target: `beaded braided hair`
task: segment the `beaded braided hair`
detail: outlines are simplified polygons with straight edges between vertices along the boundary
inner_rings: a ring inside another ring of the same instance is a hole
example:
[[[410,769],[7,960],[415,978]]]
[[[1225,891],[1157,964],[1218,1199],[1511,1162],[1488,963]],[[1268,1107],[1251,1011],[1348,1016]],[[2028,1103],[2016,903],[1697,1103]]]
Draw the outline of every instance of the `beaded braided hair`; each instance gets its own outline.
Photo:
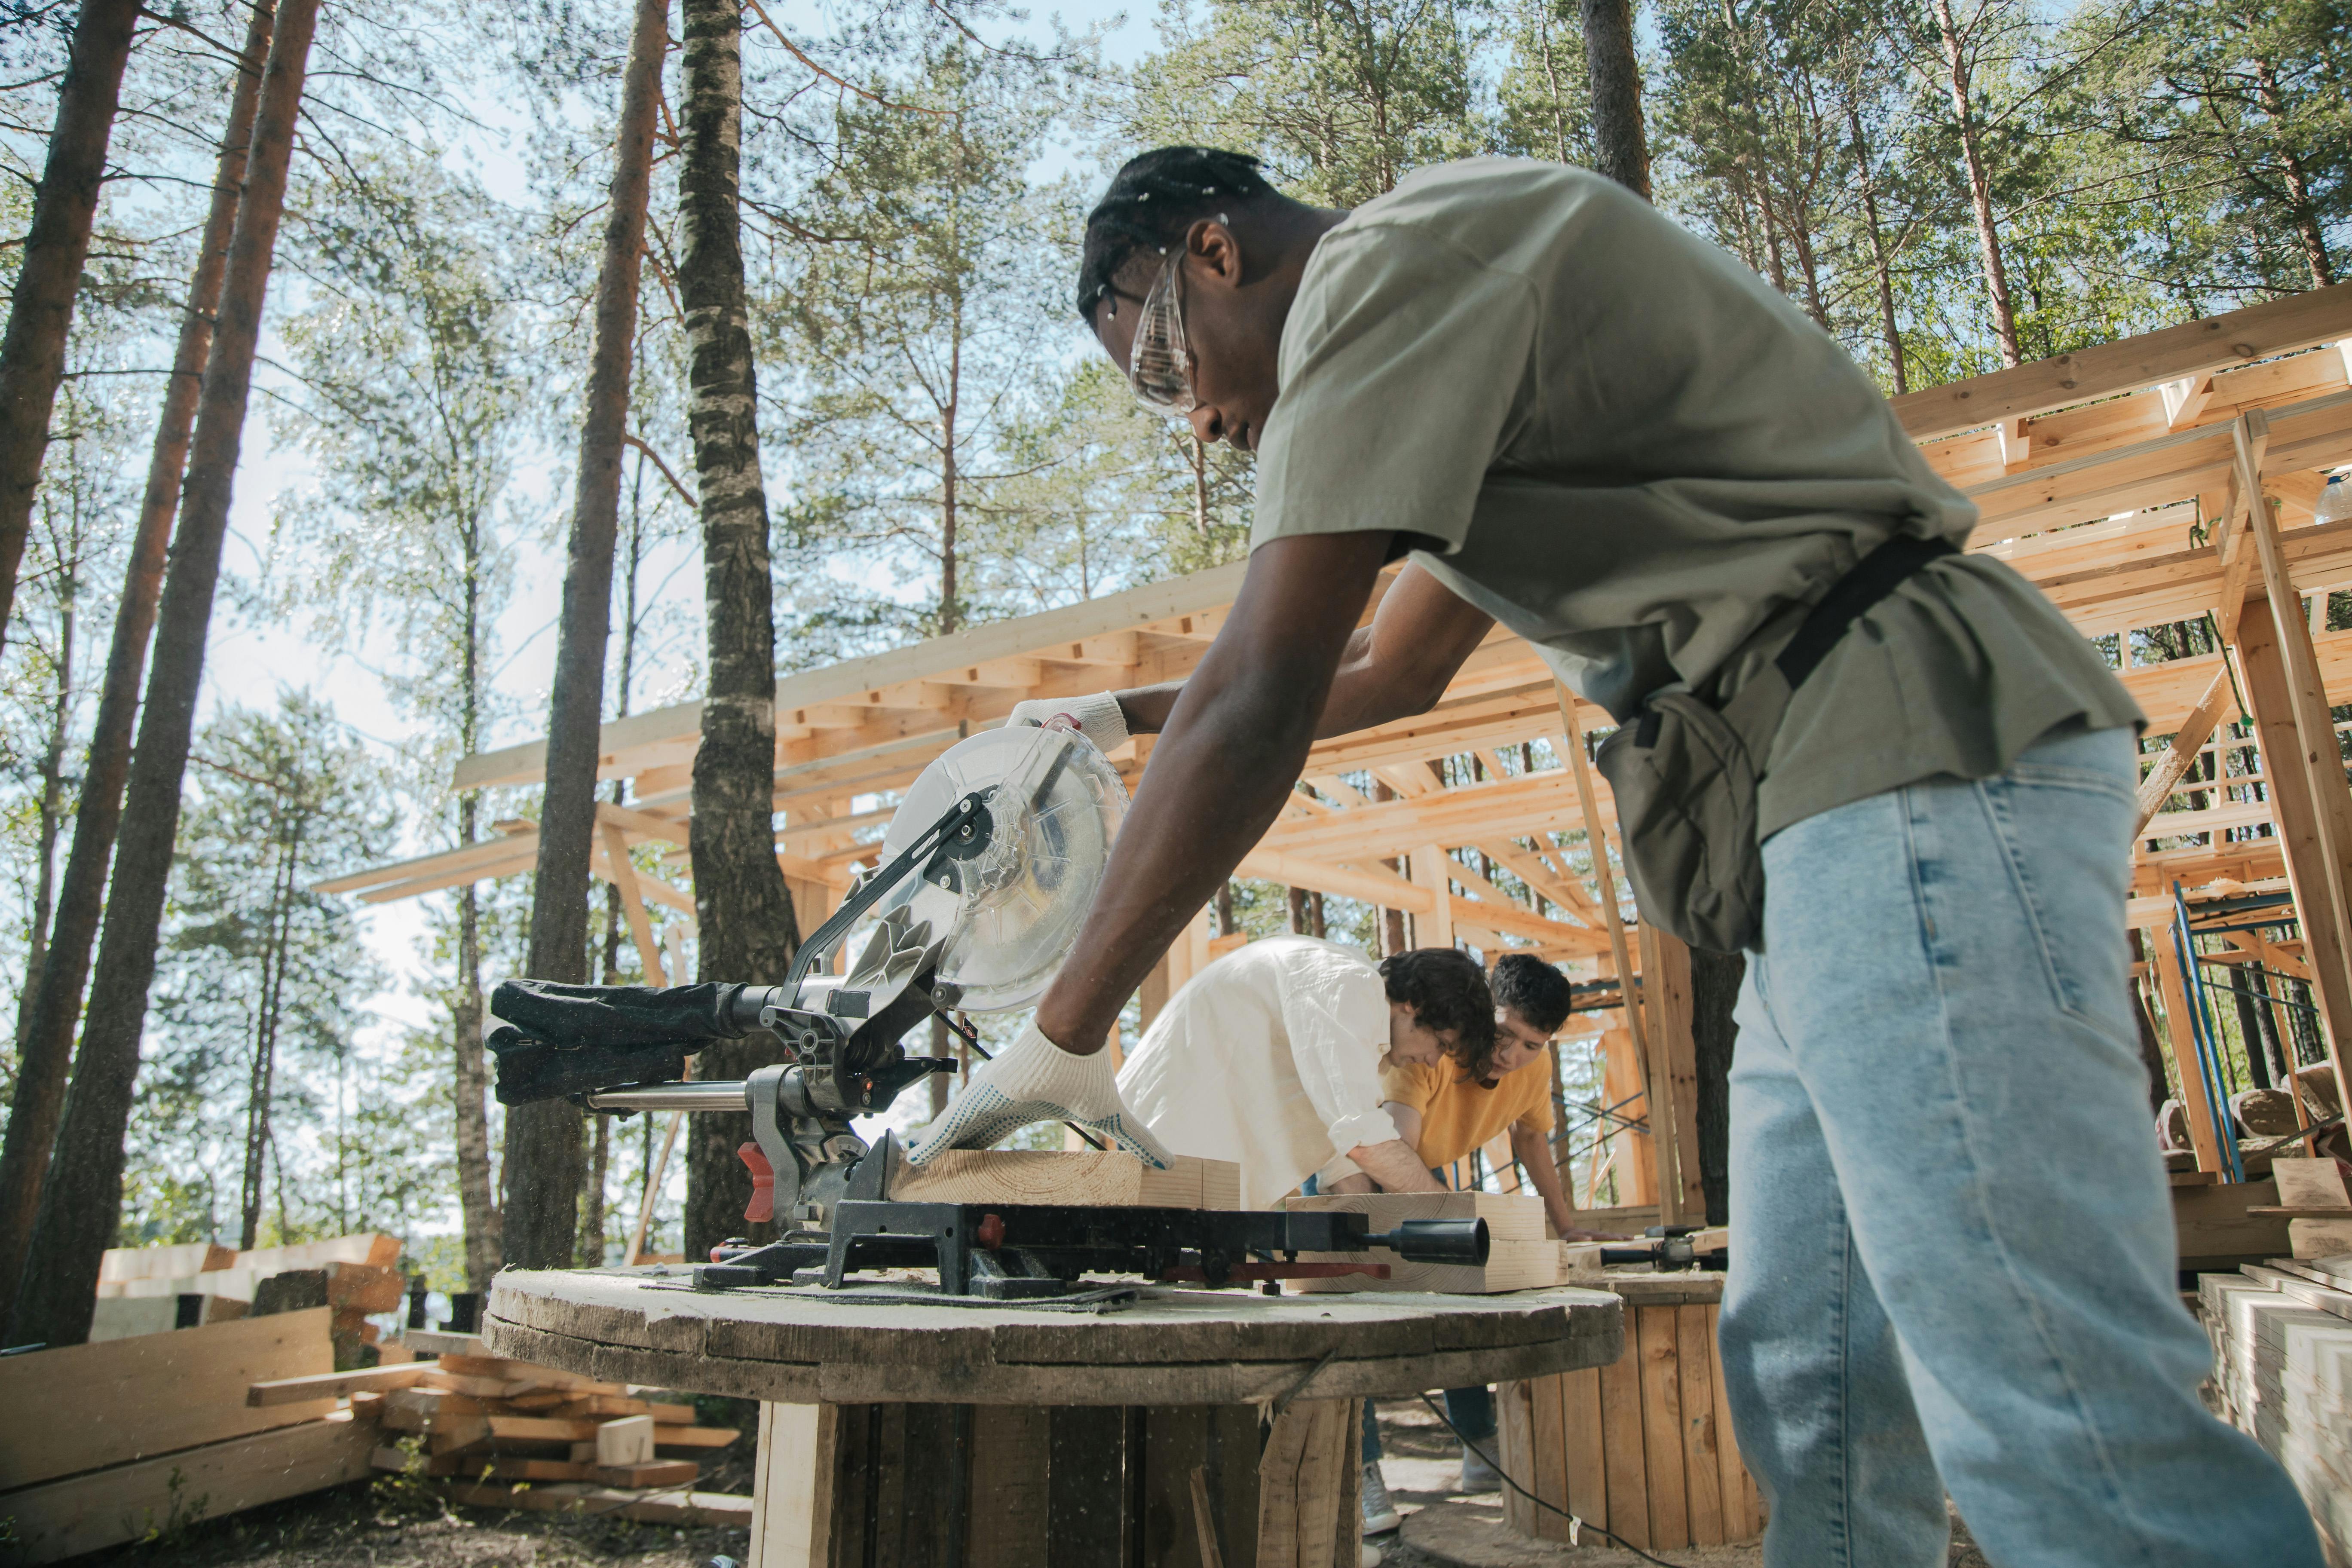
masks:
[[[1087,219],[1076,301],[1079,315],[1091,326],[1103,300],[1116,298],[1115,279],[1139,251],[1161,252],[1180,241],[1193,222],[1259,196],[1276,194],[1260,174],[1260,160],[1246,154],[1192,146],[1172,146],[1147,152],[1125,163]]]

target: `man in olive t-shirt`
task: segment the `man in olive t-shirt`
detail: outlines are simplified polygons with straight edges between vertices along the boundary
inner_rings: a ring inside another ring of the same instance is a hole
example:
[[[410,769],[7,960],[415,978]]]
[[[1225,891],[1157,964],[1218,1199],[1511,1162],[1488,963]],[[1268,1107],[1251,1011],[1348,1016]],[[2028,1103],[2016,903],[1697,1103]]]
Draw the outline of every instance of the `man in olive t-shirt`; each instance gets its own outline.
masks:
[[[1720,1335],[1738,1443],[1771,1503],[1768,1564],[1924,1568],[1945,1560],[1947,1489],[1996,1563],[2317,1565],[2316,1535],[2284,1472],[2198,1404],[2207,1348],[2177,1299],[2169,1198],[2147,1120],[2124,939],[2138,712],[2102,659],[2032,586],[1993,558],[1946,553],[1863,612],[1797,690],[1769,745],[1757,806],[1765,879],[1762,942],[1749,959],[1732,1082],[1732,1259]],[[909,1152],[919,1163],[1034,1110],[1120,1133],[1129,1126],[1100,1048],[1126,997],[1287,802],[1312,742],[1425,711],[1496,620],[1531,641],[1567,682],[1622,720],[1662,687],[1723,702],[1779,652],[1809,606],[1888,539],[1966,543],[1975,509],[1929,470],[1868,378],[1793,305],[1734,260],[1606,180],[1561,165],[1491,159],[1425,168],[1352,214],[1311,208],[1276,195],[1243,155],[1168,147],[1129,162],[1088,219],[1079,311],[1142,398],[1260,458],[1249,573],[1215,642],[1183,684],[1071,700],[1056,712],[1107,748],[1134,731],[1160,736],[1087,923],[1025,1036],[983,1069]],[[1380,572],[1409,555],[1368,626],[1357,626]]]

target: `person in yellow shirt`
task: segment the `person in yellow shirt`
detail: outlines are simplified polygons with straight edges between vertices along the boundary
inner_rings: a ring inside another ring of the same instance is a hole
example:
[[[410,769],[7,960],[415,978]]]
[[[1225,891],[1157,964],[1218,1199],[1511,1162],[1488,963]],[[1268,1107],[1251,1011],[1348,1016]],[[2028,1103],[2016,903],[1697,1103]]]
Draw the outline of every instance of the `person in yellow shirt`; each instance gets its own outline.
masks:
[[[1572,1006],[1570,984],[1557,969],[1528,953],[1510,953],[1498,960],[1488,980],[1496,1000],[1496,1030],[1486,1041],[1470,1041],[1436,1063],[1397,1062],[1381,1074],[1383,1107],[1425,1165],[1440,1172],[1508,1129],[1513,1154],[1538,1196],[1555,1230],[1565,1239],[1591,1239],[1575,1223],[1572,1203],[1563,1189],[1549,1147],[1554,1119],[1547,1054],[1550,1038],[1567,1019]]]

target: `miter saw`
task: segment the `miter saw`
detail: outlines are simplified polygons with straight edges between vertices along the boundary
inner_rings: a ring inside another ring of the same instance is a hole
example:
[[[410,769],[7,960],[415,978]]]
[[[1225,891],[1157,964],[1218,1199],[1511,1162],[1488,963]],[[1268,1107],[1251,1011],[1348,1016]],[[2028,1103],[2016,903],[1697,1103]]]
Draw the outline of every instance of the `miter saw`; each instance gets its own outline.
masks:
[[[1410,1261],[1484,1263],[1489,1247],[1484,1221],[1414,1221],[1374,1236],[1361,1214],[905,1203],[889,1199],[894,1140],[868,1149],[850,1118],[882,1112],[912,1082],[958,1068],[953,1058],[908,1057],[901,1037],[934,1015],[979,1043],[951,1015],[1024,1007],[1042,995],[1085,920],[1128,803],[1118,773],[1085,737],[1060,726],[1019,727],[973,734],[940,756],[909,786],[879,847],[884,862],[801,947],[783,984],[596,987],[509,980],[493,993],[499,1100],[510,1105],[564,1096],[596,1112],[749,1112],[755,1137],[740,1151],[755,1179],[747,1221],[776,1223],[783,1239],[761,1247],[730,1242],[693,1272],[701,1289],[797,1282],[841,1289],[859,1268],[936,1268],[941,1296],[996,1299],[1070,1295],[1088,1270],[1219,1285],[1339,1271],[1386,1272],[1382,1264],[1298,1263],[1296,1253],[1387,1249]],[[733,1081],[688,1079],[685,1059],[713,1040],[771,1032],[790,1058]],[[866,929],[844,975],[819,972],[859,926]]]

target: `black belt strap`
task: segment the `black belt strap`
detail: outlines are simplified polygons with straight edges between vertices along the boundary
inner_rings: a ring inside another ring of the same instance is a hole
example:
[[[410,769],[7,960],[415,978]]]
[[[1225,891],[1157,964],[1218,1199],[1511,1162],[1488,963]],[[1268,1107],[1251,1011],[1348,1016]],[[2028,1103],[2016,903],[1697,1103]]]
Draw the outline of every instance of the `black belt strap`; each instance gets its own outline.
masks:
[[[1959,552],[1957,547],[1944,539],[1898,535],[1883,542],[1831,587],[1774,660],[1791,689],[1801,686],[1856,619],[1894,591],[1903,582],[1937,559]]]

